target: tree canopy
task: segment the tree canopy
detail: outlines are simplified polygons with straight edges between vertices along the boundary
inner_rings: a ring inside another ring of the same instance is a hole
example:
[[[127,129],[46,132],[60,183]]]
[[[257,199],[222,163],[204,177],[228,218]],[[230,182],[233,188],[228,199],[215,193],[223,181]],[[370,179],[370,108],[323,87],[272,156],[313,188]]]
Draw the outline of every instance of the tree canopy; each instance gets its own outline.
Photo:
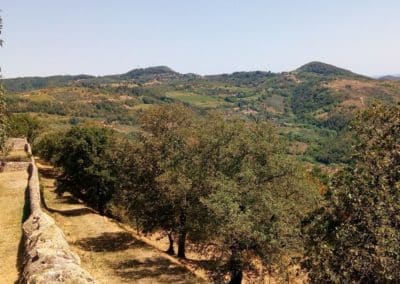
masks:
[[[0,81],[0,149],[3,149],[5,144],[7,126],[6,121],[7,123],[5,111],[6,112],[5,98],[5,94],[4,89]],[[1,36],[3,26],[2,19],[1,15],[0,17],[0,34]],[[3,44],[3,41],[0,37],[0,48]],[[1,73],[0,74],[0,79],[1,77]],[[0,70],[1,71],[1,67]]]
[[[398,282],[400,278],[400,167],[400,106],[388,106],[376,105],[359,115],[353,124],[352,128],[359,140],[355,147],[354,167],[344,169],[336,175],[326,195],[326,202],[324,206],[310,216],[305,222],[305,230],[308,235],[305,266],[309,271],[309,276],[313,283],[327,282],[342,283],[381,283]]]

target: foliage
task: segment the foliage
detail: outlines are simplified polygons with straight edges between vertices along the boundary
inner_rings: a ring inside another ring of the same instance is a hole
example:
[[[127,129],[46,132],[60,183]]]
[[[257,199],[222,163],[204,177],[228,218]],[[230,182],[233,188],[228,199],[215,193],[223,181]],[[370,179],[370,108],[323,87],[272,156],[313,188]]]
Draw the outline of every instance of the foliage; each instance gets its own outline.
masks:
[[[85,75],[71,76],[56,76],[40,78],[27,78],[7,79],[3,81],[7,88],[7,110],[12,113],[25,113],[44,114],[55,119],[49,122],[49,127],[64,127],[63,122],[74,117],[80,121],[96,121],[118,130],[125,131],[138,129],[140,111],[153,105],[168,104],[180,102],[203,114],[216,109],[230,116],[237,115],[258,121],[271,120],[281,127],[284,132],[288,128],[313,128],[313,134],[307,133],[308,145],[311,149],[321,146],[325,130],[343,131],[353,116],[353,112],[367,104],[373,99],[385,100],[389,105],[398,99],[400,87],[395,81],[383,83],[379,81],[362,77],[336,67],[314,62],[292,72],[275,73],[260,71],[204,76],[193,74],[180,74],[164,66],[132,70],[123,74],[93,77]],[[300,159],[316,162],[313,158],[307,156]],[[359,102],[360,97],[364,99]]]
[[[301,242],[299,236],[299,221],[301,216],[315,205],[316,194],[311,187],[306,186],[305,177],[300,174],[300,167],[290,161],[286,154],[286,146],[270,124],[245,121],[241,119],[226,119],[219,114],[213,114],[201,119],[184,106],[161,106],[150,110],[142,116],[142,132],[139,136],[140,147],[135,150],[132,166],[128,167],[133,174],[132,187],[126,190],[124,200],[128,201],[131,215],[147,232],[157,229],[178,233],[179,256],[184,256],[184,243],[186,238],[196,242],[217,242],[221,250],[227,252],[222,257],[229,257],[228,269],[235,279],[248,264],[244,255],[251,252],[270,264],[286,252],[296,250]]]
[[[319,144],[315,146],[309,148],[306,153],[314,158],[318,162],[326,164],[351,164],[353,157],[353,146],[355,142],[355,138],[351,132],[347,131],[343,131],[335,135],[322,138]]]
[[[310,114],[315,111],[321,108],[328,110],[329,106],[336,102],[336,99],[330,94],[328,89],[320,86],[319,84],[315,84],[311,82],[307,82],[301,84],[295,88],[292,99],[291,105],[293,112],[301,118],[311,118]]]
[[[7,132],[7,118],[5,113],[6,109],[6,107],[4,95],[4,89],[0,83],[0,150],[3,150],[5,143]]]
[[[178,232],[180,237],[180,248],[178,254],[184,258],[184,243],[191,226],[202,212],[194,209],[199,202],[195,191],[192,191],[191,178],[186,171],[192,156],[190,144],[188,144],[188,140],[194,133],[195,114],[181,105],[173,105],[171,106],[160,106],[149,110],[141,116],[141,127],[143,132],[138,137],[139,148],[134,153],[133,164],[127,167],[134,170],[131,174],[132,178],[131,182],[132,186],[127,192],[126,199],[130,204],[130,213],[145,232],[162,229],[168,232]]]
[[[5,145],[7,126],[7,121],[5,113],[6,112],[5,95],[4,89],[0,81],[0,150],[4,150],[3,149]],[[1,34],[3,25],[2,24],[2,19],[0,16],[0,36]],[[3,43],[3,39],[0,39],[0,47],[1,47]]]
[[[62,168],[62,174],[59,180],[58,192],[62,193],[67,190],[103,214],[105,213],[106,205],[111,199],[113,194],[118,186],[117,177],[119,167],[114,159],[112,150],[116,143],[111,130],[103,128],[91,126],[76,126],[67,131],[60,141],[56,143],[53,149],[57,149],[59,153],[56,157],[55,164]],[[49,157],[52,153],[46,153]]]
[[[10,93],[15,93],[46,88],[52,87],[67,86],[73,82],[78,82],[79,80],[92,78],[93,77],[88,75],[84,75],[70,76],[66,75],[64,76],[37,77],[14,78],[5,80],[5,86],[6,90]]]
[[[302,72],[315,73],[319,75],[332,76],[340,76],[338,75],[347,76],[356,76],[356,74],[355,74],[350,71],[328,64],[327,64],[320,62],[311,62],[302,66],[295,71],[300,72]]]
[[[34,152],[34,154],[39,156],[46,161],[54,163],[59,160],[59,156],[61,155],[62,144],[62,140],[66,133],[65,131],[50,131],[52,132],[47,132],[41,135],[35,139],[34,143],[32,148]]]
[[[324,120],[320,122],[320,126],[334,130],[339,131],[339,132],[345,130],[346,128],[349,124],[354,118],[353,114],[350,110],[346,109],[334,109],[328,113],[327,119]]]
[[[8,134],[13,137],[26,137],[29,142],[32,143],[42,130],[43,126],[38,119],[30,115],[26,114],[13,114],[9,117],[8,130]]]
[[[326,204],[311,215],[305,222],[305,231],[308,236],[306,247],[306,260],[304,265],[309,271],[309,276],[313,283],[395,283],[400,281],[400,245],[400,221],[399,217],[400,207],[400,106],[386,106],[376,105],[359,115],[352,127],[359,140],[356,146],[355,167],[344,169],[337,174],[326,196]]]
[[[217,241],[228,258],[227,268],[231,273],[232,279],[240,279],[243,269],[249,265],[250,260],[246,255],[260,256],[264,264],[272,266],[284,255],[296,253],[300,243],[299,230],[300,219],[308,210],[314,206],[317,195],[310,183],[306,186],[305,178],[302,174],[299,165],[295,164],[286,155],[286,145],[277,134],[272,126],[267,123],[256,123],[235,119],[231,121],[227,121],[220,117],[213,116],[206,120],[200,145],[202,172],[202,183],[205,188],[209,188],[209,194],[201,199],[210,215],[209,220],[213,224],[206,230],[210,240]]]

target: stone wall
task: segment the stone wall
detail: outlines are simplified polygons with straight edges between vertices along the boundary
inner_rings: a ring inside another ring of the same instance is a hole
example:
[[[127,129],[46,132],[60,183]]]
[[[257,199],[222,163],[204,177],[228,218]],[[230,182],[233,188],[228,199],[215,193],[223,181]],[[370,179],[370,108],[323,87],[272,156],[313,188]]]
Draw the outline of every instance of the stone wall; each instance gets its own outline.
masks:
[[[28,168],[29,175],[28,188],[29,193],[30,217],[23,223],[24,250],[23,269],[19,283],[45,284],[52,283],[75,283],[79,284],[90,283],[96,283],[92,276],[80,266],[80,259],[76,254],[71,251],[69,246],[61,229],[55,223],[54,219],[42,211],[41,207],[40,188],[38,171],[33,156]],[[25,148],[30,153],[30,147],[28,144]]]

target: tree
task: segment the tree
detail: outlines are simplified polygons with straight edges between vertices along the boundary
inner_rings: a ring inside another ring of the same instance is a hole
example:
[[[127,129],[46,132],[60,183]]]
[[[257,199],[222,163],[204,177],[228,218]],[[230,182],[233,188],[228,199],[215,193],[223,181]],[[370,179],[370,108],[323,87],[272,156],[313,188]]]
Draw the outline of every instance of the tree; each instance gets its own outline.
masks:
[[[400,106],[388,106],[376,105],[358,116],[351,128],[355,133],[359,140],[355,146],[354,166],[342,170],[335,177],[326,195],[326,204],[308,217],[304,224],[307,235],[305,268],[309,270],[309,277],[313,283],[396,283],[400,281],[400,145]]]
[[[132,154],[131,165],[126,167],[130,172],[131,179],[130,184],[125,194],[130,214],[143,231],[150,232],[160,229],[168,233],[170,242],[169,253],[173,254],[173,233],[178,233],[178,256],[184,258],[186,237],[192,226],[201,212],[195,210],[200,202],[194,189],[193,176],[189,175],[188,168],[192,165],[191,160],[196,152],[191,141],[196,139],[196,116],[190,109],[181,105],[156,106],[141,116],[141,132],[138,138],[139,147],[134,149]]]
[[[6,112],[5,96],[5,92],[3,87],[0,83],[0,150],[4,149],[6,137],[7,121],[5,112]],[[2,31],[3,26],[2,22],[2,18],[0,16],[0,36]],[[3,39],[0,39],[0,47],[1,47],[3,43]],[[0,73],[0,77],[1,79],[1,75]]]
[[[34,142],[33,147],[34,154],[39,156],[46,161],[54,163],[58,160],[61,153],[62,144],[62,140],[65,135],[65,130],[54,131],[48,132],[41,134]]]
[[[27,114],[11,114],[8,120],[8,134],[13,137],[27,137],[28,142],[32,143],[39,134],[43,127],[39,120],[37,118]]]
[[[75,196],[81,199],[94,208],[98,210],[101,214],[105,214],[106,205],[111,199],[113,194],[119,185],[118,178],[118,172],[120,168],[117,164],[119,160],[114,158],[114,147],[117,143],[112,134],[111,130],[105,128],[92,126],[83,126],[81,127],[74,127],[69,130],[61,140],[60,144],[59,153],[55,162],[57,166],[62,167],[62,174],[59,179],[58,192],[61,194],[66,191],[70,192]]]
[[[218,245],[220,250],[227,252],[223,257],[229,257],[228,268],[232,275],[232,283],[241,280],[242,271],[248,263],[245,256],[252,253],[260,257],[268,264],[272,264],[277,256],[300,247],[299,228],[301,216],[315,205],[316,193],[306,186],[299,166],[291,162],[286,153],[286,147],[270,124],[250,122],[239,119],[228,119],[218,114],[213,114],[204,118],[198,117],[189,109],[181,105],[154,107],[142,116],[142,132],[138,138],[139,143],[132,156],[133,165],[126,167],[131,173],[131,187],[127,189],[123,199],[127,201],[130,214],[146,233],[160,229],[170,233],[174,232],[178,234],[178,257],[185,257],[185,243],[188,238],[193,242],[203,243],[209,241]]]
[[[227,268],[231,275],[231,283],[241,283],[243,271],[250,263],[254,257],[259,257],[266,266],[273,266],[280,257],[295,253],[299,253],[298,248],[301,244],[300,231],[300,221],[303,215],[316,205],[317,193],[314,188],[306,183],[305,176],[301,174],[301,167],[292,161],[286,154],[286,146],[272,126],[268,123],[261,123],[249,122],[238,119],[229,120],[220,116],[210,116],[205,122],[202,138],[200,142],[202,171],[204,176],[202,180],[203,188],[209,188],[208,194],[201,199],[209,214],[208,221],[212,223],[207,229],[207,235],[210,240],[218,243],[228,260]]]

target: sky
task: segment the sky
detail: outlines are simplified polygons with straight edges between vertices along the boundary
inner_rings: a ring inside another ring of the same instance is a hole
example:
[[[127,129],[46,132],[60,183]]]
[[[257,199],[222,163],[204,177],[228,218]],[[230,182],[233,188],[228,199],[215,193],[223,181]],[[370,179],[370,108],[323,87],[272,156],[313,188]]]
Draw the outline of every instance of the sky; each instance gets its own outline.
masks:
[[[0,64],[4,78],[24,76],[42,76],[60,74],[84,74],[99,75],[123,73],[135,68],[164,65],[182,73],[213,74],[238,71],[265,70],[276,72],[289,71],[311,61],[320,61],[328,63],[370,76],[400,73],[400,0],[201,0],[34,0],[1,0],[0,7],[4,25],[2,36],[5,42],[0,51]]]

